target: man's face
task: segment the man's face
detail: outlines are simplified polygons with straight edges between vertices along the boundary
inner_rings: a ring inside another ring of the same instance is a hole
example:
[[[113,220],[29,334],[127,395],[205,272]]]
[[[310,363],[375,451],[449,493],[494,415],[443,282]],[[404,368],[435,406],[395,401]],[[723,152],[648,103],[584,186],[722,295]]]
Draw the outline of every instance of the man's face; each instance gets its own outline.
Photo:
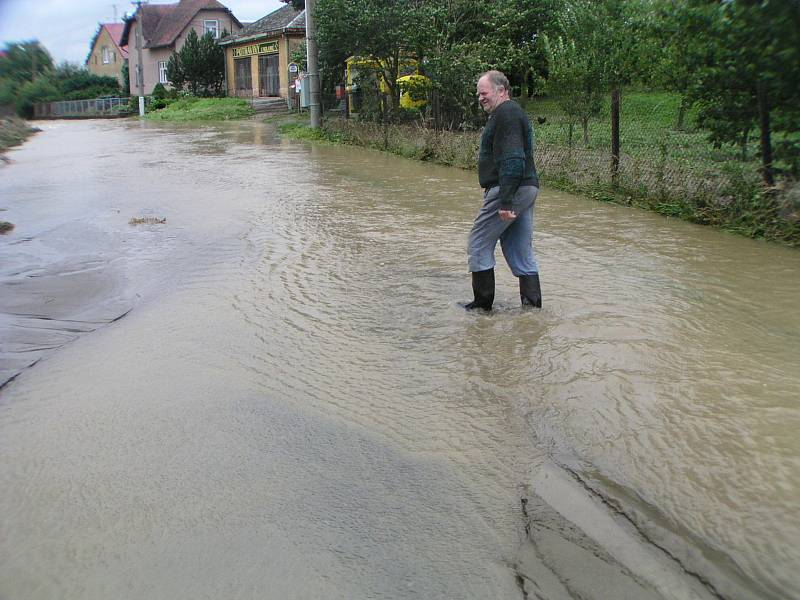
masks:
[[[508,92],[505,88],[495,87],[486,76],[479,78],[477,86],[477,96],[480,104],[486,113],[492,113],[498,105],[508,99]]]

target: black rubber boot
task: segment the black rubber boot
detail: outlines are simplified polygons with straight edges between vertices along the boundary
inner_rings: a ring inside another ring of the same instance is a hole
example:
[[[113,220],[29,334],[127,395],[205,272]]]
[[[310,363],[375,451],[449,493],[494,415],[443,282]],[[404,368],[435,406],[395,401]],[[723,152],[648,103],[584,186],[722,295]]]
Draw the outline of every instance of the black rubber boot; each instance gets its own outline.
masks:
[[[474,272],[471,273],[474,298],[473,302],[469,303],[463,307],[467,310],[482,309],[487,311],[491,309],[493,303],[495,292],[495,284],[494,269]]]
[[[524,275],[519,277],[520,296],[523,307],[532,307],[541,308],[542,302],[540,283],[538,272],[531,275]]]

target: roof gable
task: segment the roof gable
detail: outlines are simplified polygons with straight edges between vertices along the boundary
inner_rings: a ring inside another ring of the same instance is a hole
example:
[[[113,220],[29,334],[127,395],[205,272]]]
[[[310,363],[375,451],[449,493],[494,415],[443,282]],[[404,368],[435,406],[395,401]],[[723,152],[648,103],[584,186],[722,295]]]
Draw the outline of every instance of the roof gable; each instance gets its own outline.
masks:
[[[289,4],[270,13],[258,20],[245,26],[241,31],[234,35],[226,37],[221,43],[230,43],[245,38],[251,38],[277,32],[281,32],[289,30],[295,30],[301,32],[305,32],[305,10],[298,11]]]
[[[121,44],[121,40],[125,27],[125,23],[100,23],[90,43],[90,49],[85,63],[88,64],[99,38],[105,29],[123,59],[128,58],[127,46]]]
[[[216,0],[181,0],[177,3],[160,5],[142,5],[136,13],[126,21],[122,41],[127,43],[132,22],[140,15],[142,22],[143,48],[154,48],[172,45],[200,11],[205,10],[212,10],[223,11],[229,14],[234,21],[241,26],[239,22],[229,9]]]

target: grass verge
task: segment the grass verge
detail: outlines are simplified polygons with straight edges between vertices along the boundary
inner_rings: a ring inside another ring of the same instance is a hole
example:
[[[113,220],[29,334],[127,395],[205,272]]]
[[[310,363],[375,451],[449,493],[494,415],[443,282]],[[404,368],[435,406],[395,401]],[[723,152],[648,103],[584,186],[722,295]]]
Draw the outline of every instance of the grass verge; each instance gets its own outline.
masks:
[[[180,122],[195,121],[220,121],[240,119],[249,117],[254,114],[254,110],[245,100],[237,98],[200,98],[188,97],[177,100],[165,108],[148,113],[144,118],[154,120]]]
[[[0,118],[0,153],[4,152],[9,148],[21,144],[31,135],[40,129],[31,127],[23,120],[14,116]]]

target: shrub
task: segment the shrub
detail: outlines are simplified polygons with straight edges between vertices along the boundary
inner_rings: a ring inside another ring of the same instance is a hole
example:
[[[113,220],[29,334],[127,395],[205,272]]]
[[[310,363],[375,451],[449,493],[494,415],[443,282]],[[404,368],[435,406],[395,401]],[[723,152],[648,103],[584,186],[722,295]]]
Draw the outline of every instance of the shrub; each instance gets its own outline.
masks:
[[[33,108],[35,103],[53,101],[61,99],[62,92],[53,81],[46,77],[40,77],[35,80],[25,83],[19,88],[16,99],[15,107],[18,115],[25,118],[31,118],[33,115]]]
[[[148,119],[171,121],[195,121],[199,120],[214,121],[228,120],[245,118],[251,116],[254,112],[252,108],[246,101],[236,98],[206,98],[187,97],[169,101],[169,105],[163,109],[152,112],[148,115]]]

